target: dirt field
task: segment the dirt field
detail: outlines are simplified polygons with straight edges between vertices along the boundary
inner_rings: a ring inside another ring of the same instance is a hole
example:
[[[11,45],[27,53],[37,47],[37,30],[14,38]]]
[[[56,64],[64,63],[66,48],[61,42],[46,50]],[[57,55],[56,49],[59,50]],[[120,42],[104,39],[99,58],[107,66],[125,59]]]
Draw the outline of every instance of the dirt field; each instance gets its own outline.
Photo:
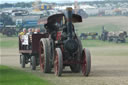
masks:
[[[42,78],[44,78],[56,85],[128,85],[128,47],[127,45],[119,45],[118,47],[117,43],[115,46],[93,47],[91,47],[89,48],[92,54],[92,66],[91,73],[89,77],[85,77],[80,73],[74,74],[76,73],[71,73],[69,68],[64,69],[64,74],[63,72],[62,77],[57,77],[53,74],[55,73],[48,74],[44,74],[41,72],[39,66],[36,71],[31,71],[30,69],[30,65],[26,65],[28,66],[24,69],[21,69],[19,62],[19,55],[18,48],[4,48],[0,49],[0,63],[4,65],[12,66],[12,67],[20,69],[28,72],[32,72]],[[87,22],[81,26],[81,30],[85,29],[83,28],[93,27],[99,25],[101,26],[105,24],[114,24],[119,27],[123,30],[128,30],[128,17],[91,17],[84,21]]]
[[[28,72],[32,72],[37,75],[48,80],[54,84],[57,85],[128,85],[128,56],[116,56],[116,53],[115,56],[110,56],[109,54],[105,56],[100,56],[101,55],[103,55],[103,51],[108,51],[108,49],[110,52],[113,51],[113,52],[118,49],[116,48],[111,47],[107,47],[105,48],[90,48],[92,55],[92,68],[91,73],[89,77],[83,77],[81,73],[76,73],[78,74],[71,73],[69,68],[67,68],[65,69],[63,74],[62,77],[56,77],[53,73],[49,74],[44,74],[41,72],[40,71],[38,66],[38,69],[35,71],[31,71],[29,65],[27,65],[27,68],[21,70],[23,70]],[[18,49],[2,49],[1,59],[2,63],[2,64],[12,66],[17,68],[20,69],[19,58]],[[127,46],[125,49],[123,46],[121,50],[128,50]],[[99,53],[100,53],[101,51],[101,54],[96,54]],[[98,56],[94,56],[96,55],[100,55]]]
[[[102,26],[104,26],[106,30],[111,31],[127,31],[128,33],[128,26],[127,21],[128,23],[128,17],[124,16],[109,16],[107,17],[90,17],[84,20],[83,19],[83,23],[76,24],[76,26],[79,31],[79,33],[84,32],[96,32],[100,33],[101,29],[102,31]]]
[[[128,31],[128,26],[127,21],[128,23],[128,17],[124,16],[113,16],[115,17],[111,16],[107,16],[109,17],[90,17],[82,21],[85,22],[83,24],[87,27],[100,25],[111,24],[112,24],[119,26],[121,29],[126,30],[127,29]]]

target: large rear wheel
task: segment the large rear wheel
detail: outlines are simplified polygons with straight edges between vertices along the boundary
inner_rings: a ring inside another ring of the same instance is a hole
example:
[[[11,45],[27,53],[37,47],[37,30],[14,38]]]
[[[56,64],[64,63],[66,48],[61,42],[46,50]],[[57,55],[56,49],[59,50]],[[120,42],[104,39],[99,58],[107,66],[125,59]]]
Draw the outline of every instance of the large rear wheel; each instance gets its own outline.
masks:
[[[56,48],[55,52],[56,50],[56,52],[54,60],[54,71],[56,76],[61,76],[63,68],[63,62],[62,53],[60,48]]]
[[[84,48],[83,51],[82,55],[83,59],[82,68],[82,72],[84,76],[88,76],[91,70],[91,55],[89,50]]]
[[[51,53],[50,47],[48,43],[49,43],[47,39],[41,39],[40,42],[40,48],[39,46],[40,50],[39,48],[40,54],[40,66],[41,70],[45,73],[47,73],[51,72],[51,63],[50,59]]]

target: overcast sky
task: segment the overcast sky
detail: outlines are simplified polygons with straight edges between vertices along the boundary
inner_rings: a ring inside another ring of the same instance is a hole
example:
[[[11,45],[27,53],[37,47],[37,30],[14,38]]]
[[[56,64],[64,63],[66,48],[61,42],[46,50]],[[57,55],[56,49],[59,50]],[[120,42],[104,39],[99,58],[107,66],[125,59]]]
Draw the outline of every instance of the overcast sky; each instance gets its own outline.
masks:
[[[15,3],[19,1],[21,2],[25,2],[36,1],[34,0],[0,0],[0,3],[8,3],[6,2],[11,3]],[[40,1],[51,2],[60,2],[58,3],[65,2],[69,2],[70,1],[71,2],[76,1],[74,0],[42,0]],[[102,0],[75,0],[77,1],[100,1]]]

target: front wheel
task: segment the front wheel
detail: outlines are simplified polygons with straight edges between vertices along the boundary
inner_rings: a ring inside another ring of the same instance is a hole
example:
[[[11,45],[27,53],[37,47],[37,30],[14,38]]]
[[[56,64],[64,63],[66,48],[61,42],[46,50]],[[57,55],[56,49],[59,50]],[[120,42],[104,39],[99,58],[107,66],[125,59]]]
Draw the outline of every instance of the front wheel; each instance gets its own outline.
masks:
[[[91,55],[89,50],[84,48],[83,51],[82,55],[83,59],[82,68],[82,72],[84,76],[88,76],[91,70]]]
[[[31,69],[33,70],[36,70],[36,57],[34,56],[31,57],[31,63],[30,61],[31,65]]]
[[[20,58],[21,67],[24,68],[25,68],[25,56],[23,55],[21,55]]]
[[[56,50],[56,52],[54,60],[54,71],[56,76],[61,76],[63,68],[63,62],[62,53],[60,48],[56,48],[55,52]]]

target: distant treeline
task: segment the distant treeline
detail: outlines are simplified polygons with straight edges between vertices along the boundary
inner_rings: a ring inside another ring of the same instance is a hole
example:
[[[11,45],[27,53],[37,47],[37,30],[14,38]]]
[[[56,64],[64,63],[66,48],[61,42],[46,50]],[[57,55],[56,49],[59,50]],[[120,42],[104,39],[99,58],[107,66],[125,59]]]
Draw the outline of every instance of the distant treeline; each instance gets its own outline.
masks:
[[[128,1],[128,0],[103,0],[106,1]]]
[[[21,8],[28,7],[32,7],[32,2],[27,3],[23,2],[20,2],[16,3],[12,4],[14,3],[8,3],[0,4],[0,8],[5,8],[18,7],[23,7]]]
[[[94,1],[90,2],[92,1],[86,1],[78,3],[80,4],[84,3],[87,4],[99,4],[112,3],[116,4],[120,2],[123,3],[128,3],[128,0],[106,0],[102,1]]]
[[[32,7],[33,4],[34,2],[25,3],[25,2],[18,2],[18,3],[4,3],[4,4],[0,4],[0,8],[22,7],[21,8],[25,8],[25,7]],[[120,2],[122,3],[128,3],[128,0],[104,0],[104,1],[82,1],[82,2],[79,2],[79,4],[84,4],[85,3],[85,4],[90,4],[91,5],[91,4],[105,4],[105,3],[113,3],[116,4]],[[52,4],[56,5],[56,4],[58,4],[58,5],[61,4],[62,5],[68,4],[69,6],[70,4],[74,4],[74,3],[52,3]],[[49,4],[49,3],[45,2],[44,3]],[[51,3],[50,4],[51,4]]]

